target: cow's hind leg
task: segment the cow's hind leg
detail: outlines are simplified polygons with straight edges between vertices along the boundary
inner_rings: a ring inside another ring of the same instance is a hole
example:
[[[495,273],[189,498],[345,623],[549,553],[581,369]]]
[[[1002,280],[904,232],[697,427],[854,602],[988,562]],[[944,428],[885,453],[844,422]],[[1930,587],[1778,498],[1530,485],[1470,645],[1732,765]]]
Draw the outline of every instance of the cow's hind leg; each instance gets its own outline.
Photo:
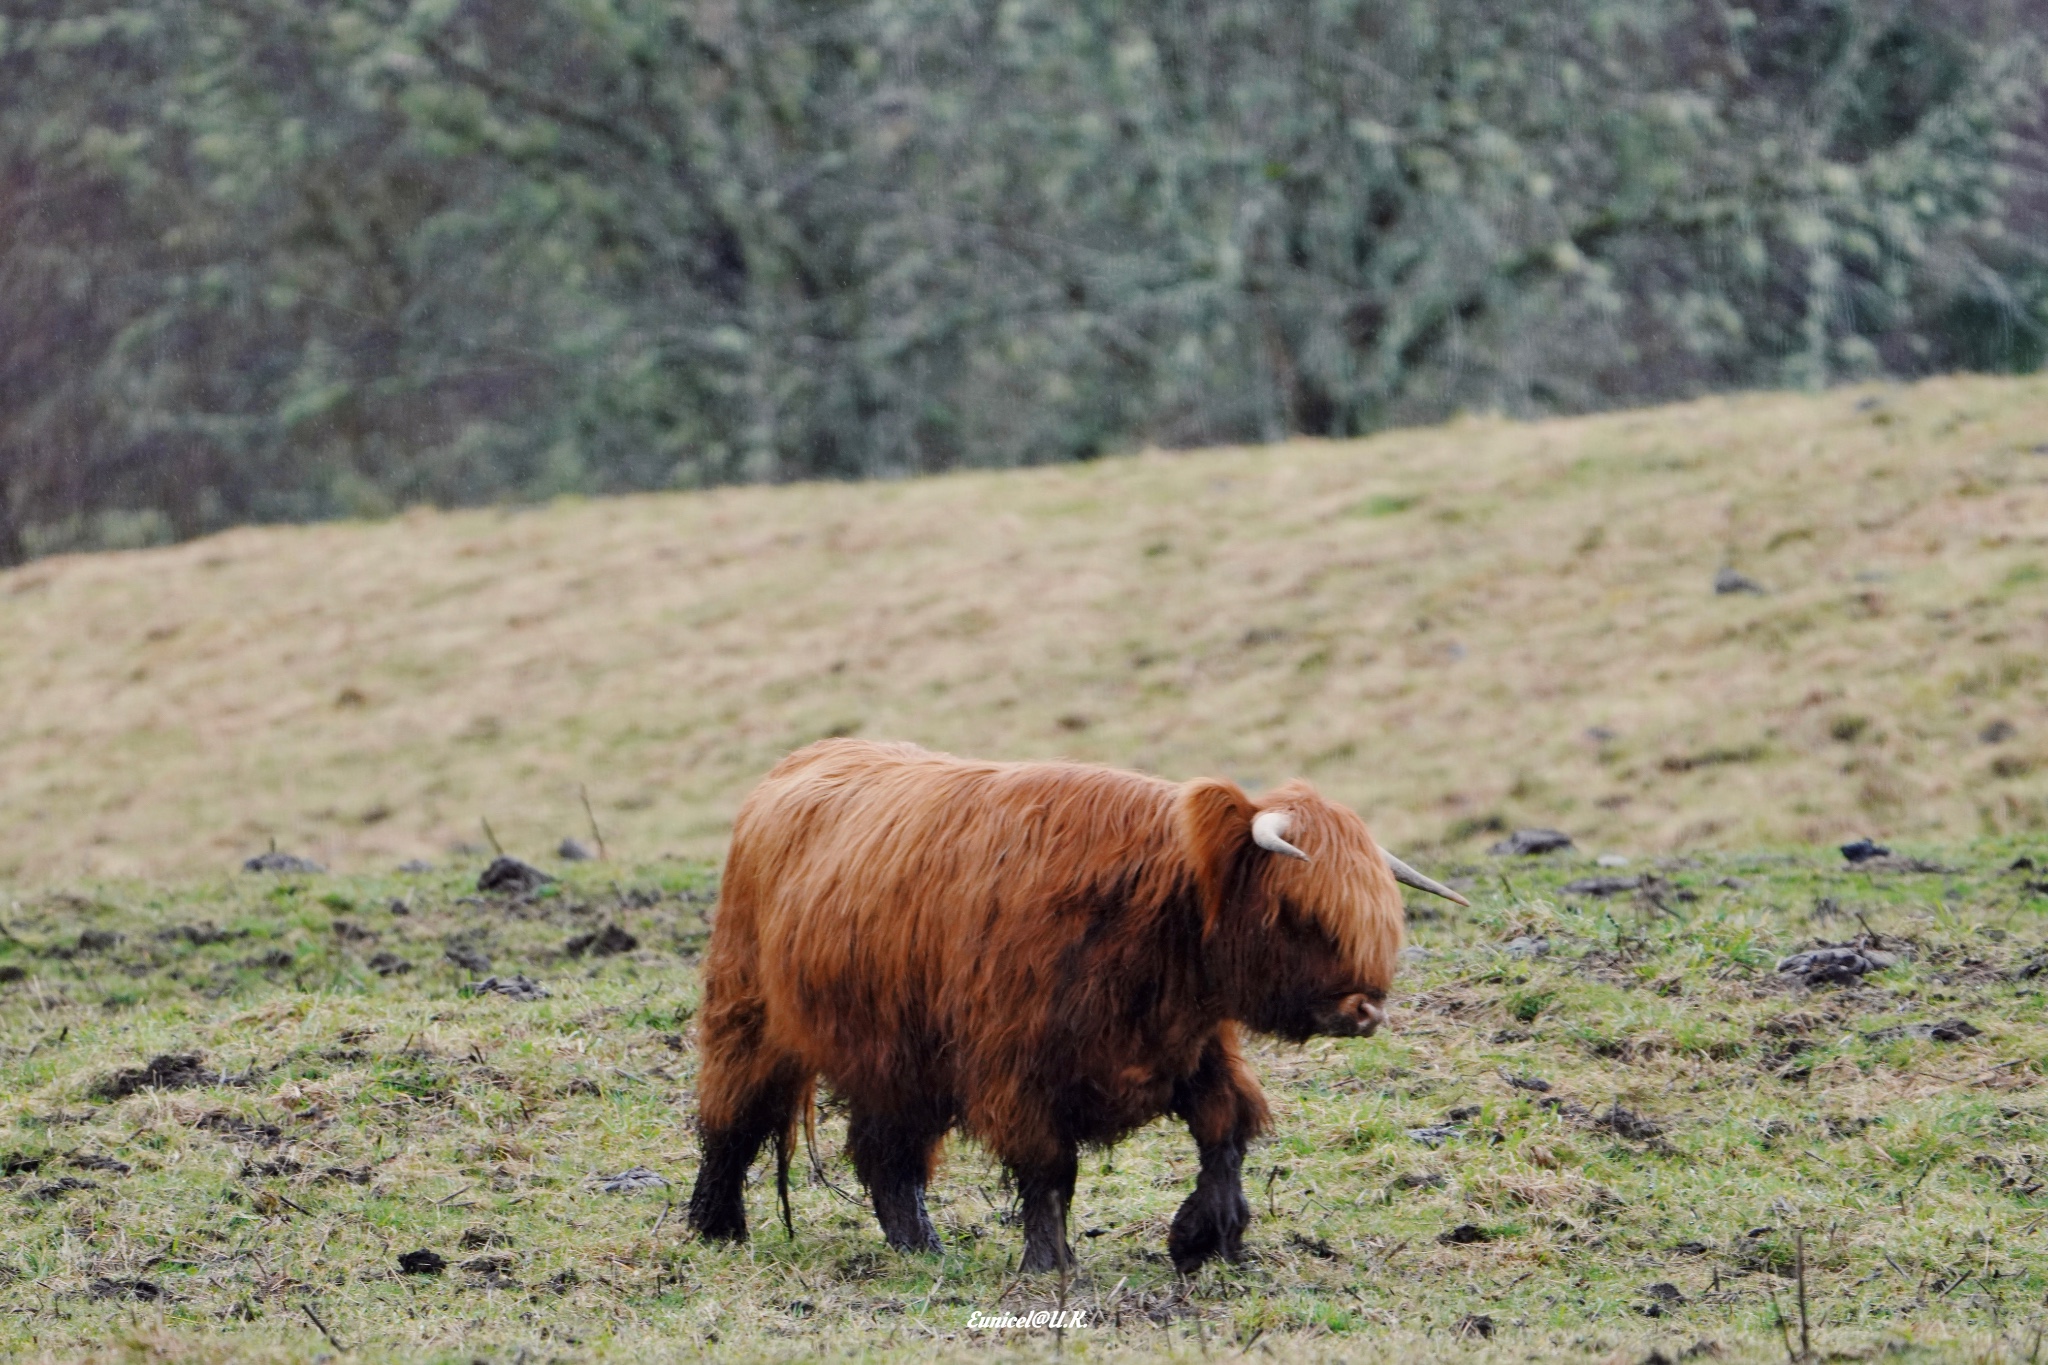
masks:
[[[1012,1168],[1022,1201],[1025,1243],[1020,1271],[1029,1273],[1068,1269],[1073,1265],[1073,1256],[1066,1237],[1066,1224],[1078,1174],[1078,1153],[1070,1144],[1048,1164]]]
[[[741,1059],[707,1059],[700,1081],[700,1134],[702,1158],[688,1208],[688,1220],[706,1239],[744,1241],[747,1235],[743,1190],[746,1174],[764,1144],[773,1137],[778,1143],[778,1183],[784,1184],[798,1116],[810,1092],[812,1079],[793,1058],[770,1059],[755,1053]],[[786,1187],[783,1204],[787,1218]]]
[[[1177,1212],[1169,1232],[1169,1252],[1176,1270],[1190,1274],[1214,1255],[1235,1263],[1243,1258],[1242,1236],[1250,1220],[1250,1208],[1242,1190],[1241,1161],[1250,1142],[1264,1126],[1268,1114],[1265,1102],[1237,1047],[1234,1033],[1225,1033],[1209,1045],[1194,1075],[1177,1087],[1174,1110],[1187,1121],[1196,1140],[1200,1162],[1196,1187]]]
[[[926,1210],[925,1193],[945,1127],[911,1119],[855,1108],[849,1119],[848,1149],[860,1179],[869,1193],[886,1240],[893,1249],[906,1252],[940,1252],[940,1242]]]

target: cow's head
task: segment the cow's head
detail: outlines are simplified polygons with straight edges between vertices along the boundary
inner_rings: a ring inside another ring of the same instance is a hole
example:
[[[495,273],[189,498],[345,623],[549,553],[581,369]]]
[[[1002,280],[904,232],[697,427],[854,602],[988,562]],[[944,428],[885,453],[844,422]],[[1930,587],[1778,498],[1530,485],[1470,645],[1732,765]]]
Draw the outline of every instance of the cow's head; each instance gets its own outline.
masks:
[[[1229,1014],[1256,1030],[1299,1041],[1315,1035],[1367,1036],[1382,1025],[1406,921],[1397,880],[1465,904],[1464,898],[1410,868],[1378,847],[1358,815],[1323,798],[1308,784],[1297,780],[1254,802],[1229,782],[1190,783],[1184,793],[1184,831],[1205,879],[1205,954]]]

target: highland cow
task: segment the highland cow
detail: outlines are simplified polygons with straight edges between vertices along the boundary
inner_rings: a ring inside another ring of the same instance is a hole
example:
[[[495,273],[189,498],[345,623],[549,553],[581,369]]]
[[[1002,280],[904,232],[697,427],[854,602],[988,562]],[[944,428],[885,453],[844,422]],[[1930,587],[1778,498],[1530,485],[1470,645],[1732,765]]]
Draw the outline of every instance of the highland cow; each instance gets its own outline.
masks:
[[[1405,924],[1397,881],[1465,902],[1378,848],[1360,818],[1297,780],[1255,800],[1227,780],[1171,781],[1072,763],[973,763],[910,746],[830,739],[789,755],[749,796],[737,819],[705,971],[699,1092],[702,1157],[688,1217],[706,1238],[745,1239],[744,1175],[765,1142],[775,1141],[785,1223],[788,1165],[819,1076],[847,1106],[849,1153],[891,1247],[938,1251],[924,1196],[943,1137],[957,1126],[1006,1163],[1022,1200],[1026,1271],[1071,1265],[1065,1227],[1082,1144],[1107,1145],[1166,1112],[1187,1122],[1201,1158],[1197,1183],[1171,1223],[1169,1253],[1184,1272],[1219,1254],[1235,1261],[1250,1214],[1239,1176],[1246,1145],[1268,1125],[1268,1108],[1239,1046],[1239,1026],[1298,1042],[1313,1035],[1368,1036],[1381,1024]]]

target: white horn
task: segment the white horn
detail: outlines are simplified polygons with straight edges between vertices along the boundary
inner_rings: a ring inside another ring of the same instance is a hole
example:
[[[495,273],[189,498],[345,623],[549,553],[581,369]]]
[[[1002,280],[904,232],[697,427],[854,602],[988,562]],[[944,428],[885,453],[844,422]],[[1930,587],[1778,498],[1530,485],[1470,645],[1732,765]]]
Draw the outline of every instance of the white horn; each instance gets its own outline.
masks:
[[[1284,836],[1290,821],[1289,812],[1269,809],[1255,816],[1251,826],[1253,840],[1261,849],[1309,862],[1309,855],[1286,840]]]
[[[1470,902],[1462,895],[1442,884],[1416,871],[1392,854],[1383,849],[1382,853],[1391,872],[1397,881],[1409,886],[1450,900],[1462,906],[1470,907]]]

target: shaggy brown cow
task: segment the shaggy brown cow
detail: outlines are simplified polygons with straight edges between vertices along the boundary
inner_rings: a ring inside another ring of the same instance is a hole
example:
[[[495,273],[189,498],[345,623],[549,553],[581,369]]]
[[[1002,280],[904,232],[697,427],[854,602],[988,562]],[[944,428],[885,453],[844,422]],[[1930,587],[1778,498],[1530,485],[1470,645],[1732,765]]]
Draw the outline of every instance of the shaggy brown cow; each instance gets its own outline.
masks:
[[[957,1125],[1007,1163],[1023,1201],[1027,1271],[1070,1264],[1065,1228],[1081,1144],[1108,1144],[1165,1112],[1187,1121],[1201,1156],[1197,1184],[1172,1223],[1169,1246],[1175,1266],[1189,1271],[1217,1253],[1236,1260],[1249,1214],[1239,1175],[1244,1150],[1267,1123],[1268,1108],[1238,1045],[1238,1025],[1287,1038],[1370,1035],[1381,1022],[1405,921],[1396,879],[1465,902],[1380,850],[1358,817],[1295,781],[1255,801],[1227,780],[1170,781],[1072,763],[974,763],[910,746],[830,739],[790,755],[750,795],[736,823],[705,972],[699,1099],[703,1155],[688,1215],[705,1237],[744,1239],[743,1177],[763,1143],[775,1139],[786,1222],[788,1159],[819,1075],[848,1105],[850,1154],[893,1248],[938,1251],[923,1197],[943,1135]]]

